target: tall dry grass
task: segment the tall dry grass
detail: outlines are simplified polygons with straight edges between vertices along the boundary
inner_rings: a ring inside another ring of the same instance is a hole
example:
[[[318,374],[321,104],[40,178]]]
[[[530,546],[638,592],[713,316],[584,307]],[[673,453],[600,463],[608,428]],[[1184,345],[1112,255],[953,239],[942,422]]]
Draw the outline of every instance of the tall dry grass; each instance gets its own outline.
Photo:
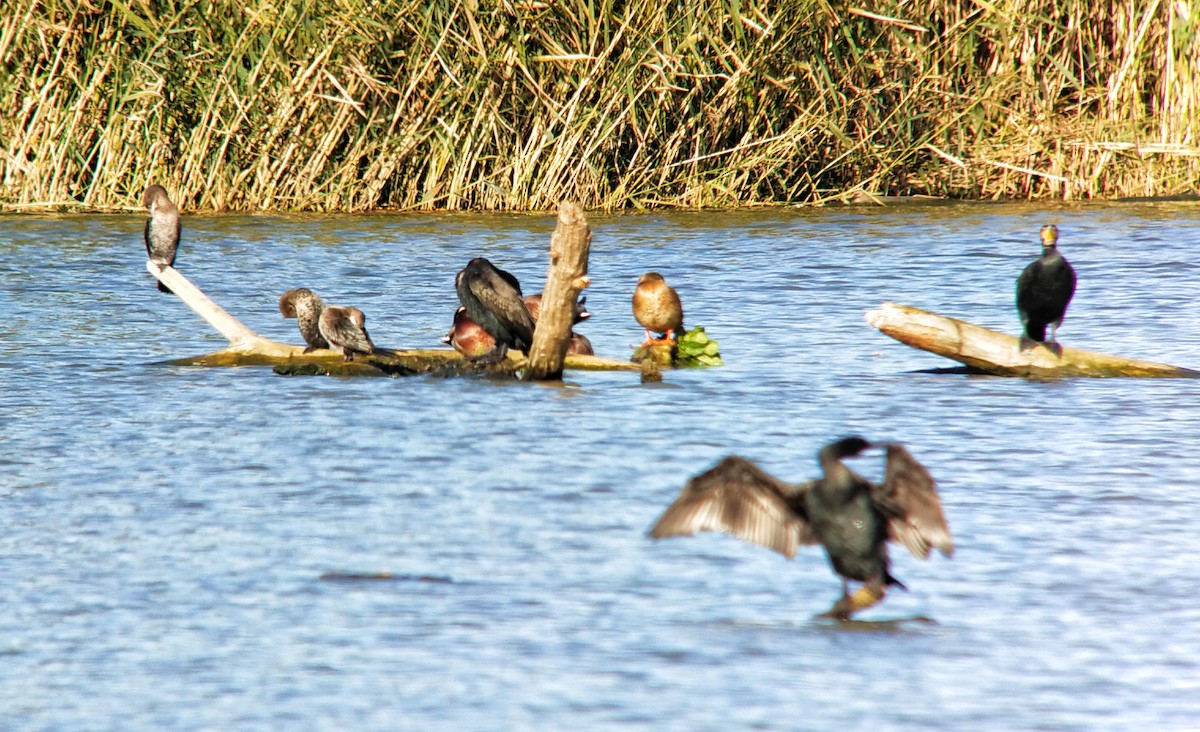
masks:
[[[819,202],[854,192],[972,197],[1098,197],[1195,193],[1200,176],[1200,10],[1196,1],[936,0],[930,5],[894,0],[858,5],[809,0],[654,0],[297,0],[6,0],[0,32],[0,208],[77,205],[99,208],[133,206],[148,180],[162,183],[188,209],[547,209],[568,198],[594,208]]]

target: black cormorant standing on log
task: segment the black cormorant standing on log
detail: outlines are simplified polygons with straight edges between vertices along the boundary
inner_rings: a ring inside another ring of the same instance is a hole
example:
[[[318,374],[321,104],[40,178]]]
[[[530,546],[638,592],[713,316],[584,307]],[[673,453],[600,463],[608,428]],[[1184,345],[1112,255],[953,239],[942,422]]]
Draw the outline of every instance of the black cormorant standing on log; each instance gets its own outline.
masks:
[[[480,326],[497,341],[496,348],[485,358],[489,361],[500,361],[510,347],[528,353],[532,343],[535,323],[523,301],[519,282],[513,275],[496,267],[486,259],[480,257],[472,259],[456,276],[456,290],[461,304],[469,318]]]
[[[676,291],[666,283],[662,275],[656,272],[647,272],[639,278],[632,300],[633,313],[637,322],[646,329],[646,344],[672,343],[683,332],[683,311],[681,302]],[[657,340],[653,338],[652,333],[662,333],[664,338]]]
[[[1058,230],[1055,225],[1046,225],[1041,228],[1042,256],[1024,269],[1016,281],[1016,302],[1023,328],[1022,349],[1032,347],[1034,342],[1041,343],[1046,342],[1046,326],[1051,326],[1050,344],[1057,345],[1056,334],[1075,291],[1076,285],[1076,275],[1071,265],[1057,249]]]
[[[173,266],[175,261],[180,237],[180,216],[177,208],[161,185],[151,184],[145,190],[142,201],[144,206],[149,209],[150,215],[145,225],[144,236],[147,253],[150,260],[159,264]],[[157,286],[160,292],[172,293],[170,288],[158,280]]]
[[[842,461],[873,446],[861,437],[848,437],[823,447],[817,455],[824,477],[794,486],[772,477],[749,460],[736,456],[726,457],[714,467],[690,480],[648,534],[654,539],[691,535],[701,531],[723,531],[794,558],[798,545],[822,544],[835,572],[843,578],[843,595],[824,616],[842,620],[881,601],[890,585],[905,587],[889,573],[888,540],[905,545],[918,558],[927,558],[933,546],[949,557],[954,549],[932,476],[901,444],[887,444],[884,483],[875,485],[846,467]],[[861,581],[864,585],[851,595],[848,580]]]
[[[318,322],[320,335],[334,348],[341,348],[345,361],[352,361],[355,353],[368,355],[376,352],[376,348],[372,342],[365,328],[365,315],[356,307],[327,306],[321,314]]]
[[[300,333],[308,346],[303,350],[306,354],[318,349],[330,348],[328,341],[321,335],[319,328],[319,320],[325,307],[320,297],[307,288],[297,288],[286,291],[279,300],[279,309],[284,318],[297,318]]]

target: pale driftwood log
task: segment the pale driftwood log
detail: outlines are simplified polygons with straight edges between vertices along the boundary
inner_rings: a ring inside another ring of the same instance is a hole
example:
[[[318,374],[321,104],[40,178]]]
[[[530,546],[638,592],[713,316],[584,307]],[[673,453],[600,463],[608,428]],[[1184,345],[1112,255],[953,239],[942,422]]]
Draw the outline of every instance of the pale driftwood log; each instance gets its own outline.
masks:
[[[1016,337],[912,307],[885,302],[878,309],[867,312],[864,317],[868,323],[885,334],[907,345],[946,357],[972,368],[992,375],[1045,378],[1082,377],[1198,377],[1200,372],[1170,365],[1065,347],[1057,353],[1046,345],[1039,345],[1024,351],[1020,349],[1020,340]]]
[[[257,366],[312,365],[324,373],[340,375],[377,375],[409,372],[421,373],[464,362],[461,355],[450,349],[421,349],[399,350],[359,358],[352,362],[343,362],[340,352],[329,349],[319,349],[308,354],[304,353],[305,346],[281,343],[259,336],[209,298],[177,270],[148,260],[146,267],[149,272],[169,287],[180,299],[228,340],[229,347],[212,353],[171,361],[177,365],[214,366]],[[627,362],[593,356],[571,356],[565,359],[566,367],[581,370],[619,370],[636,371],[638,367]],[[524,359],[512,354],[513,368],[522,367]]]
[[[575,303],[582,290],[591,283],[587,275],[591,236],[591,232],[581,207],[572,202],[564,202],[559,207],[556,228],[552,235],[549,256],[550,260],[541,306],[527,365],[522,376],[526,380],[556,380],[561,378],[567,348],[573,323]]]

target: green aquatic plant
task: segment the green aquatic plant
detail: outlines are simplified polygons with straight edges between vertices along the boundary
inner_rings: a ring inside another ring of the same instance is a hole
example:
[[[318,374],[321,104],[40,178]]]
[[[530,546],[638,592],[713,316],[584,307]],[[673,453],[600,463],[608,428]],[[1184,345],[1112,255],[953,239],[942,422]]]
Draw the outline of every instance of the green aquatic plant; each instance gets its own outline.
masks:
[[[697,327],[690,330],[677,340],[674,365],[678,367],[703,367],[724,365],[719,353],[719,345],[717,341],[710,338],[703,327]]]

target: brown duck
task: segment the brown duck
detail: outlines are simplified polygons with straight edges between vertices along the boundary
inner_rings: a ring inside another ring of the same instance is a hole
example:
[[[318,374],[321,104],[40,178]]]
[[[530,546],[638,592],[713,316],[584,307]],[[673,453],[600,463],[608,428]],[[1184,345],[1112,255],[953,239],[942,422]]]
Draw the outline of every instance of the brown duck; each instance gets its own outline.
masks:
[[[662,275],[656,272],[647,272],[639,278],[632,300],[633,313],[638,323],[646,329],[646,343],[651,344],[672,343],[683,331],[683,310],[677,292],[666,283]],[[663,338],[654,339],[652,333],[663,333]]]
[[[887,541],[899,543],[924,560],[933,547],[950,557],[954,546],[932,478],[926,469],[900,444],[886,444],[886,464],[883,484],[874,484],[851,471],[842,461],[874,446],[860,437],[848,437],[822,447],[817,456],[824,476],[797,486],[783,483],[748,460],[737,456],[726,457],[711,469],[691,479],[649,533],[653,539],[691,535],[701,531],[722,531],[793,558],[799,545],[822,544],[834,571],[842,578],[843,594],[824,616],[842,620],[883,600],[889,586],[905,587],[890,573]],[[849,589],[851,579],[864,584],[852,594]]]
[[[345,361],[352,361],[355,354],[370,355],[377,350],[370,338],[365,327],[365,315],[356,307],[327,306],[321,314],[318,322],[320,335],[335,349],[340,348]]]
[[[297,318],[300,333],[308,346],[303,350],[306,354],[318,349],[325,349],[330,347],[326,339],[320,334],[319,319],[325,307],[320,297],[307,288],[297,288],[286,291],[279,300],[279,310],[284,318]]]

